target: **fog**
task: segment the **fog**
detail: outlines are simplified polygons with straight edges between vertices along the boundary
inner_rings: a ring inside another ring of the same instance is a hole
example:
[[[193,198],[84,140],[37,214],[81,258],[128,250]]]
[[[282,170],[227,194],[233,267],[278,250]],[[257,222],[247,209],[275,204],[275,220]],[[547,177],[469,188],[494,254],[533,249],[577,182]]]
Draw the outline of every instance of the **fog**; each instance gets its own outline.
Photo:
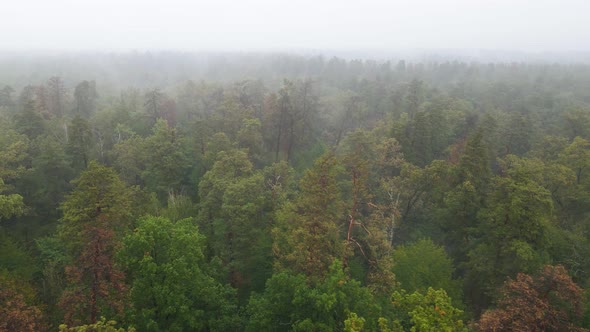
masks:
[[[171,0],[167,1],[143,0],[110,0],[90,1],[68,0],[3,0],[2,7],[0,50],[7,51],[55,50],[60,51],[100,50],[107,51],[152,50],[203,51],[310,51],[319,50],[388,52],[398,50],[495,50],[529,52],[577,52],[590,50],[590,24],[586,17],[590,11],[590,2],[583,0],[478,0],[357,1],[315,0],[286,1],[282,0],[210,1]]]

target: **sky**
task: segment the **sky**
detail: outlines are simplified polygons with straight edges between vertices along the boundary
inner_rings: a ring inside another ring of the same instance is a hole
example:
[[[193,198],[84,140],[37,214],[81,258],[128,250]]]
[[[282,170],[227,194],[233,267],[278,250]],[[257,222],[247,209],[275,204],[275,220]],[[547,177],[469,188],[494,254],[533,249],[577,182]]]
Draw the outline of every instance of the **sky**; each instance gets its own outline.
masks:
[[[18,51],[27,50],[120,50],[235,51],[336,50],[350,50],[471,49],[504,50],[534,52],[551,52],[590,51],[590,0],[413,0],[407,1],[387,0],[235,0],[158,0],[1,0],[0,37],[0,50]]]

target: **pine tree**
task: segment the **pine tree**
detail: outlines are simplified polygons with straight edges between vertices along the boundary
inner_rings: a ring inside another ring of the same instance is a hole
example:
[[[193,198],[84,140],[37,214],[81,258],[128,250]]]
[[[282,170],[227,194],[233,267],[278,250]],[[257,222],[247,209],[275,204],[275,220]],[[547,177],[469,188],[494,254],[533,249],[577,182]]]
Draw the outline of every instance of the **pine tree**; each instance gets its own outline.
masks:
[[[95,323],[101,315],[112,317],[116,314],[121,313],[124,305],[123,298],[125,289],[123,273],[114,265],[114,255],[121,236],[129,227],[131,204],[129,191],[113,170],[92,161],[87,170],[83,172],[79,178],[73,181],[75,188],[62,205],[63,216],[58,231],[59,238],[67,244],[67,253],[71,258],[71,265],[66,267],[66,275],[68,279],[68,286],[62,295],[59,305],[65,310],[65,322],[70,323]]]
[[[335,259],[343,257],[344,251],[340,237],[340,224],[343,213],[340,193],[336,184],[336,175],[338,171],[337,159],[331,154],[327,154],[317,160],[313,168],[307,171],[300,183],[301,192],[293,204],[286,205],[279,213],[278,224],[274,231],[274,251],[277,255],[277,269],[291,269],[306,276],[311,280],[321,279],[327,272],[329,267]]]

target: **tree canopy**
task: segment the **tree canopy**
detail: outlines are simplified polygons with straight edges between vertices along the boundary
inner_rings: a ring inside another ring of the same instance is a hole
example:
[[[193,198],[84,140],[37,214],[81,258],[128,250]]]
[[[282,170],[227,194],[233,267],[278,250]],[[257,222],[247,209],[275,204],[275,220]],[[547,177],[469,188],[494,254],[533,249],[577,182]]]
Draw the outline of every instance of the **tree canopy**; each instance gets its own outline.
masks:
[[[25,68],[0,66],[0,331],[580,331],[590,328],[585,296],[590,286],[590,66],[584,64],[479,62],[350,59],[291,55],[244,55],[146,54],[139,52],[123,56],[114,53],[84,67],[77,63],[87,58],[52,57],[52,66],[30,63],[36,75],[27,75]]]

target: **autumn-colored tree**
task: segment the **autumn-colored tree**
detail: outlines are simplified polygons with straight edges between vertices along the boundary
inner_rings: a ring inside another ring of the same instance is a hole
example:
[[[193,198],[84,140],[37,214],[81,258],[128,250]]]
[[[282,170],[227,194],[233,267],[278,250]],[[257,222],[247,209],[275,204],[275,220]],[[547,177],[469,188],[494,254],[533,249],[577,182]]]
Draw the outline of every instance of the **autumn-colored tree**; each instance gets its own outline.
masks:
[[[63,215],[59,229],[59,236],[67,245],[67,250],[72,260],[72,264],[66,267],[68,286],[62,295],[60,305],[65,311],[65,323],[95,323],[101,314],[111,317],[122,311],[125,286],[123,282],[124,275],[114,264],[113,258],[120,236],[128,226],[129,212],[131,208],[130,193],[114,171],[110,168],[91,162],[88,168],[73,184],[77,187],[62,205]]]
[[[32,290],[29,285],[24,285],[13,277],[6,273],[0,272],[0,301],[0,332],[6,332],[19,331],[26,332],[30,331],[33,332],[43,330],[47,327],[44,324],[41,310],[36,306],[31,303],[31,294]]]
[[[500,331],[530,332],[553,331],[588,331],[578,325],[583,314],[584,310],[583,304],[584,300],[583,289],[574,283],[563,266],[554,266],[547,265],[534,277],[520,272],[514,280],[508,280],[501,290],[502,296],[498,303],[498,308],[484,312],[476,326],[479,331],[489,332]]]

